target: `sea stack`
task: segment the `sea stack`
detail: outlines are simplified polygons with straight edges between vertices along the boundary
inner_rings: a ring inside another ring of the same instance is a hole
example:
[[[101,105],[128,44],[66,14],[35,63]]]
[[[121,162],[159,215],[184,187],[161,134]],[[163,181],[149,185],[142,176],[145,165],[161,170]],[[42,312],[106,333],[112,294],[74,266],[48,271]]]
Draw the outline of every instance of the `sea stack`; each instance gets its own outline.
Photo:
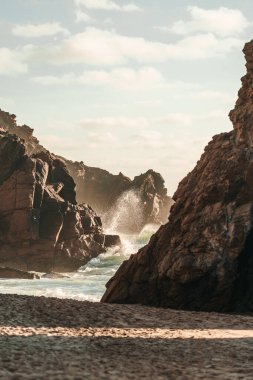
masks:
[[[135,303],[180,309],[215,311],[238,311],[253,310],[253,132],[253,40],[245,45],[244,52],[246,59],[247,74],[242,78],[242,86],[235,107],[230,113],[230,118],[233,124],[233,131],[214,136],[194,169],[181,182],[173,197],[175,203],[171,210],[169,222],[160,228],[147,245],[123,264],[107,285],[107,290],[101,301],[113,303]]]
[[[0,266],[6,268],[5,275],[15,276],[12,270],[48,272],[52,271],[67,272],[73,271],[84,265],[92,258],[97,256],[111,246],[121,244],[118,235],[104,235],[101,220],[89,205],[85,204],[77,205],[74,179],[70,175],[63,161],[43,148],[40,152],[33,153],[32,144],[28,144],[26,140],[20,138],[1,128],[0,133],[0,238]]]

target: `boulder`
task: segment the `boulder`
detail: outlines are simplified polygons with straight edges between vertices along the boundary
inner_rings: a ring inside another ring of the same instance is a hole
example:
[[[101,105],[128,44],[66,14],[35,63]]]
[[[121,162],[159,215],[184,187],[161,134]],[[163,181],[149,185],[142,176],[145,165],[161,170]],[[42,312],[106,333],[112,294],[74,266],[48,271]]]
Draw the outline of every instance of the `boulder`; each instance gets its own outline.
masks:
[[[121,245],[121,241],[118,235],[105,235],[105,238],[104,243],[105,247],[109,248],[115,246],[119,246]]]
[[[3,130],[0,134],[0,157],[1,161],[0,176],[0,265],[25,271],[51,272],[49,271],[64,272],[73,271],[84,265],[92,258],[106,251],[105,237],[100,219],[88,204],[77,205],[76,199],[75,184],[66,167],[64,162],[45,150],[31,154],[24,140]],[[101,235],[101,242],[94,238]]]
[[[234,127],[233,131],[215,136],[208,145],[193,171],[183,179],[173,197],[175,203],[172,208],[168,223],[160,228],[147,245],[123,264],[107,285],[107,290],[101,301],[115,303],[135,303],[180,309],[215,311],[253,311],[253,117],[253,41],[245,45],[244,51],[247,63],[247,73],[242,79],[242,86],[235,107],[229,114]]]
[[[40,279],[40,277],[38,274],[30,272],[27,272],[6,267],[0,267],[0,278],[11,279],[27,279],[31,280],[36,279]]]

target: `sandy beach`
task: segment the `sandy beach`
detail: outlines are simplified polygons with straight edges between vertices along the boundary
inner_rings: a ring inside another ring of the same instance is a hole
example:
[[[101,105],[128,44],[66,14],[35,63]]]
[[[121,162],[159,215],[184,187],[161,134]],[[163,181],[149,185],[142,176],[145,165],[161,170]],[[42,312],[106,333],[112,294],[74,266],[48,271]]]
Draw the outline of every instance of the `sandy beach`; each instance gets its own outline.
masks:
[[[249,316],[188,312],[127,305],[114,305],[48,298],[11,295],[0,295],[0,378],[6,380],[13,379],[73,379],[77,380],[88,379],[195,379],[253,379],[253,317]]]

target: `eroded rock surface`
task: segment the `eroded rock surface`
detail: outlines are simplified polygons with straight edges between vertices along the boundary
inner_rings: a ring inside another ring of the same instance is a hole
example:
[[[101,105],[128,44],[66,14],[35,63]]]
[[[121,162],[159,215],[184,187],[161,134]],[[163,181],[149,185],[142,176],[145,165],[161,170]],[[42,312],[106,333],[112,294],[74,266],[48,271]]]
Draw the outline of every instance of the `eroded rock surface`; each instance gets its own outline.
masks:
[[[245,45],[244,51],[247,63],[247,74],[242,79],[242,87],[239,92],[239,98],[234,109],[229,115],[234,127],[233,132],[216,135],[205,149],[204,153],[194,169],[180,184],[173,198],[175,202],[168,223],[160,228],[147,245],[122,265],[114,277],[109,281],[103,301],[114,303],[137,303],[174,308],[215,311],[246,310],[253,310],[253,145],[253,41]]]
[[[63,272],[75,270],[86,263],[92,258],[105,251],[110,246],[119,241],[119,237],[106,236],[103,232],[101,220],[88,204],[77,205],[76,199],[75,184],[63,161],[43,149],[41,152],[31,154],[28,143],[14,135],[2,130],[0,136],[0,265],[21,270],[47,272],[54,271]]]

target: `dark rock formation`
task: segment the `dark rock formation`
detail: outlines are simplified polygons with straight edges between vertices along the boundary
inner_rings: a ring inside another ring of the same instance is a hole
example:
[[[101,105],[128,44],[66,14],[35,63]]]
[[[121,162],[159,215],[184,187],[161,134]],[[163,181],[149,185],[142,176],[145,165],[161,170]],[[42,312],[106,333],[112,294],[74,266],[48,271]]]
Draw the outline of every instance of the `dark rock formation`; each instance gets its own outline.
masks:
[[[144,205],[144,218],[145,224],[150,223],[161,224],[167,222],[170,208],[173,202],[171,197],[167,196],[167,190],[164,185],[164,180],[162,176],[158,173],[150,169],[145,173],[135,177],[132,183],[132,189],[139,192]]]
[[[40,279],[40,277],[39,275],[35,273],[22,271],[11,268],[5,267],[0,267],[0,278],[17,279],[27,279],[31,280],[36,279]]]
[[[118,238],[104,235],[100,218],[96,214],[87,204],[77,205],[76,201],[75,184],[63,161],[43,149],[41,152],[32,154],[27,143],[16,136],[5,131],[0,132],[0,261],[0,265],[26,271],[38,271],[43,272],[56,271],[63,272],[75,270],[86,263],[92,258],[105,251],[109,246],[113,245]]]
[[[171,198],[167,195],[167,190],[164,185],[164,180],[160,174],[150,169],[145,173],[135,177],[133,181],[121,173],[114,175],[104,170],[97,168],[89,167],[80,162],[74,162],[65,160],[67,168],[74,179],[77,186],[77,199],[79,203],[89,203],[102,217],[105,224],[110,228],[110,222],[114,217],[115,213],[119,212],[119,208],[124,206],[125,210],[120,216],[117,225],[117,230],[124,232],[137,232],[141,230],[146,223],[164,224],[168,218],[170,208],[173,202]],[[134,193],[136,200],[134,205],[133,199],[128,197],[128,192]],[[135,211],[137,215],[133,219],[131,206],[139,208]]]
[[[229,114],[235,130],[215,136],[205,149],[204,153],[194,169],[180,184],[173,198],[175,202],[168,223],[160,228],[147,245],[125,262],[107,285],[107,290],[102,301],[114,303],[138,303],[166,307],[197,310],[218,311],[253,310],[253,41],[245,45],[244,51],[246,58],[247,75],[242,78],[242,87],[239,92],[239,97],[234,110]]]

